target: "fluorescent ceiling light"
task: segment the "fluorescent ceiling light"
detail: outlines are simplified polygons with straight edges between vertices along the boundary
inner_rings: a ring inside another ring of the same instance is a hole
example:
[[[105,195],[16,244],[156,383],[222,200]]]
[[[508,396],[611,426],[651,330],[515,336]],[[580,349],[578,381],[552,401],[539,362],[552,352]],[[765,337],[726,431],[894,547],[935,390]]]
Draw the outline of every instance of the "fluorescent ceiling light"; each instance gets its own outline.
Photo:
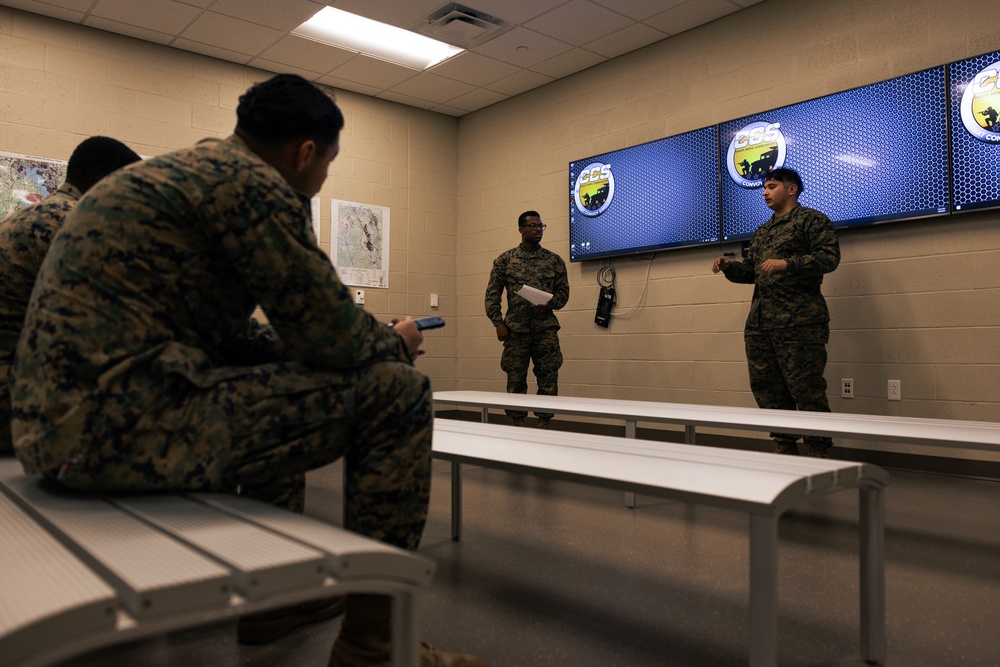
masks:
[[[463,51],[463,49],[402,29],[327,6],[292,32],[296,35],[415,69],[425,70]]]

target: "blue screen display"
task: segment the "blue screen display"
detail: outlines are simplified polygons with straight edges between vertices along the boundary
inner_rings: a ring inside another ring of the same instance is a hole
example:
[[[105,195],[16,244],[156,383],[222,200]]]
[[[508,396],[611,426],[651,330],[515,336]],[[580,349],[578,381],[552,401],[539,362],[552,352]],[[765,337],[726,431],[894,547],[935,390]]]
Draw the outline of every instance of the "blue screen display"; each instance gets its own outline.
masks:
[[[944,66],[720,124],[720,158],[723,241],[748,239],[772,214],[763,201],[761,185],[768,170],[782,166],[798,171],[805,183],[799,203],[827,214],[837,227],[843,227],[946,214],[950,209]]]
[[[570,212],[570,261],[577,261],[719,242],[718,177],[716,159],[718,148],[717,127],[713,126],[640,145],[574,161],[569,164]]]
[[[952,142],[953,210],[959,212],[1000,206],[1000,90],[998,86],[998,73],[1000,69],[1000,51],[949,64],[949,119]]]

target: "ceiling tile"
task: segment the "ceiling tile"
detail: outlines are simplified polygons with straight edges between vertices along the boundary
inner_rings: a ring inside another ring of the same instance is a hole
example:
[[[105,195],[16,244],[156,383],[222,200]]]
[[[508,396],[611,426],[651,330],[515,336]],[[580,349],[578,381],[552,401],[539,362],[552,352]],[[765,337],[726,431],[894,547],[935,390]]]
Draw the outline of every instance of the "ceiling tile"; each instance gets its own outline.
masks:
[[[389,91],[384,91],[375,96],[381,99],[396,102],[406,105],[424,109],[429,109],[439,104],[427,100]]]
[[[432,68],[430,72],[473,85],[480,86],[510,75],[519,70],[513,65],[480,55],[471,51],[466,51],[461,54],[450,59]]]
[[[472,110],[462,109],[448,105],[438,105],[430,108],[430,110],[439,113],[458,117],[466,114]]]
[[[472,111],[486,107],[508,98],[509,96],[505,94],[488,90],[483,88],[479,88],[448,101],[447,106],[463,109],[466,111]]]
[[[551,77],[527,70],[522,70],[513,75],[492,83],[485,88],[511,96],[527,91],[553,81]]]
[[[279,40],[276,44],[259,54],[260,58],[322,74],[330,71],[354,58],[356,53],[294,35],[288,35]]]
[[[604,56],[581,49],[575,49],[542,62],[530,69],[534,71],[558,79],[583,70],[606,60]]]
[[[249,22],[210,12],[205,12],[181,34],[182,38],[239,53],[253,55],[259,54],[278,41],[286,33]]]
[[[588,42],[624,28],[633,23],[632,20],[585,0],[573,0],[527,23],[524,27],[544,35],[578,46],[584,45]]]
[[[664,39],[668,36],[664,33],[639,22],[622,30],[584,45],[586,49],[600,54],[610,59]]]
[[[200,9],[168,0],[146,0],[140,3],[133,0],[98,0],[91,12],[91,16],[108,19],[161,33],[176,35],[203,13]]]
[[[565,43],[526,29],[517,27],[473,49],[474,52],[521,67],[530,67],[539,63],[544,60],[558,55],[571,49],[571,45]]]
[[[589,0],[592,2],[603,6],[637,21],[641,21],[683,3],[687,0]]]
[[[206,44],[184,39],[176,39],[169,45],[176,48],[213,57],[232,62],[245,64],[253,57],[246,54],[238,53]]]
[[[461,4],[514,24],[523,24],[539,16],[558,4],[562,4],[566,0],[558,0],[558,2],[540,2],[536,0],[462,0]]]
[[[159,32],[102,18],[90,16],[84,20],[83,24],[93,28],[136,38],[142,40],[160,44],[167,44],[174,39],[174,35]]]
[[[739,8],[726,0],[688,0],[688,1],[650,18],[645,21],[647,25],[671,35],[675,35],[700,25],[704,24],[733,12]]]
[[[92,0],[65,0],[42,3],[35,0],[4,0],[3,5],[22,10],[36,13],[71,22],[80,22],[92,3]]]
[[[211,6],[212,12],[240,19],[287,32],[296,28],[324,7],[326,3],[317,3],[310,0],[282,0],[278,2],[271,0],[216,0]]]
[[[412,24],[425,18],[434,11],[447,4],[447,0],[406,0],[402,2],[374,2],[370,0],[328,0],[325,4],[340,10],[352,13],[396,26],[409,29]],[[472,7],[472,3],[465,3]]]
[[[284,63],[273,61],[262,58],[253,58],[247,65],[278,74],[296,74],[310,81],[317,80],[323,73],[298,67]]]
[[[328,71],[331,76],[358,83],[371,85],[380,89],[389,89],[419,74],[416,70],[361,54],[353,54],[352,58],[343,64]]]
[[[474,87],[465,83],[426,72],[422,72],[404,82],[391,88],[391,92],[398,93],[432,101],[438,104],[442,104],[471,91]]]
[[[384,90],[384,88],[358,83],[330,75],[325,75],[316,80],[319,83],[337,89],[355,92],[371,96],[375,96]]]

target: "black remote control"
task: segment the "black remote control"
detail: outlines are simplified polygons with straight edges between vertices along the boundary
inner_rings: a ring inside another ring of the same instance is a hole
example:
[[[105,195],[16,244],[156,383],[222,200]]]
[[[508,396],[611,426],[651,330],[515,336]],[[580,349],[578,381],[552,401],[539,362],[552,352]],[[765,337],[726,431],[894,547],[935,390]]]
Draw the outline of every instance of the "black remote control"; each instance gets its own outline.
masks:
[[[445,320],[440,317],[435,316],[431,317],[427,317],[414,320],[417,330],[433,329],[443,327],[445,324]]]

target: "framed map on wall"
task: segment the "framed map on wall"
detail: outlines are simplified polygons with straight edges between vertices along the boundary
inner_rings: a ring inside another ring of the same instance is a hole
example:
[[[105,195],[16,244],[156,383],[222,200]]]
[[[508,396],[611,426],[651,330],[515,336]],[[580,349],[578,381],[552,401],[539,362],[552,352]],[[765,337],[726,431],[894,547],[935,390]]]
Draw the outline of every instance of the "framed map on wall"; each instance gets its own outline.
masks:
[[[331,259],[342,281],[348,285],[381,288],[388,288],[389,266],[389,250],[390,208],[338,200],[332,200]]]
[[[67,163],[63,161],[6,152],[0,152],[0,220],[20,209],[38,202],[53,193],[65,181]]]

